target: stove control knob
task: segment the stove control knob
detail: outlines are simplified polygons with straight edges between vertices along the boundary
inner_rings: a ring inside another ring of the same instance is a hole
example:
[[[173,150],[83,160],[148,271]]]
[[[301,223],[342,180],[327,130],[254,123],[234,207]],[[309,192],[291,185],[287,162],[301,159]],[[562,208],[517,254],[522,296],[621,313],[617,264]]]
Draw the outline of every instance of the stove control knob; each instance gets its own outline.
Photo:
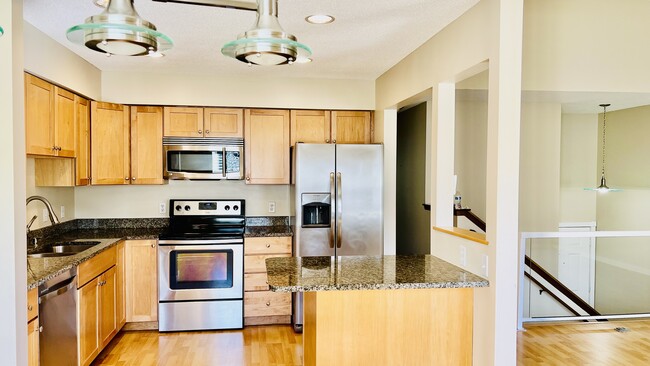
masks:
[[[230,209],[230,206],[228,205],[227,205],[223,208],[227,211],[231,210]]]
[[[234,207],[233,205],[233,210],[236,211],[240,210],[239,209],[239,208],[236,204]]]
[[[186,210],[184,211],[189,211],[190,210],[190,206],[189,205],[185,205],[184,209]]]
[[[182,207],[180,205],[176,205],[175,207],[176,211],[181,211]]]

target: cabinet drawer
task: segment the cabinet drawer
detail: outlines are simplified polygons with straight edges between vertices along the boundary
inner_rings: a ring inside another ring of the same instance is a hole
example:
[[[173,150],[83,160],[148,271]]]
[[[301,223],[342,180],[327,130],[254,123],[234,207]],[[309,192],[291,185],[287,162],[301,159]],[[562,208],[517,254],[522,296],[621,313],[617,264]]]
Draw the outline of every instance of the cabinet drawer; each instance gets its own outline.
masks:
[[[261,291],[259,292],[246,292],[244,295],[244,317],[266,316],[291,315],[291,293],[279,293],[268,291]]]
[[[246,238],[244,249],[246,255],[253,254],[291,254],[292,250],[291,245],[291,237],[257,237],[255,238]]]
[[[37,317],[38,315],[38,288],[34,288],[34,289],[29,290],[27,296],[27,318],[28,322]],[[264,280],[266,281],[266,275]]]
[[[78,268],[77,287],[80,288],[91,280],[107,270],[116,264],[116,246],[107,249],[89,260],[80,264]]]
[[[287,257],[291,255],[285,254],[277,254],[275,255],[248,255],[244,256],[244,273],[266,273],[266,266],[265,261],[267,258],[280,257]]]
[[[267,281],[267,273],[248,273],[244,275],[244,291],[268,291],[269,287]]]

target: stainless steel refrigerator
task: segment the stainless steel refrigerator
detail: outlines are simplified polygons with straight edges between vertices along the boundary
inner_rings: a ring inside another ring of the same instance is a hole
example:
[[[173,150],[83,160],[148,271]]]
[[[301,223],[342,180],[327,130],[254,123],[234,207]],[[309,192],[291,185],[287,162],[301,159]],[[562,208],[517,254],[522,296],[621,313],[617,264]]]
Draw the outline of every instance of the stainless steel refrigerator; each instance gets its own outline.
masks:
[[[383,146],[379,144],[315,144],[297,143],[295,150],[295,213],[294,256],[304,257],[311,256],[383,255]],[[301,331],[303,322],[302,293],[295,293],[293,299],[293,322],[295,331]]]

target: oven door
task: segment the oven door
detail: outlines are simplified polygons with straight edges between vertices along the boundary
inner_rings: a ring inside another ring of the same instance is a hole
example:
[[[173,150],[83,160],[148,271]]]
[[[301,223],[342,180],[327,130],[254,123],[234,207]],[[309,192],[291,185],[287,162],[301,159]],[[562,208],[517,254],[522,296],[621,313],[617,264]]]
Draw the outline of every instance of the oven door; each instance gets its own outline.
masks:
[[[159,279],[159,301],[194,300],[243,299],[243,242],[236,243],[213,240],[182,240],[178,241],[160,241],[158,257]]]
[[[194,146],[190,145],[163,145],[164,154],[163,158],[164,162],[164,178],[169,179],[226,179],[239,180],[243,179],[243,149],[241,146],[219,145]]]

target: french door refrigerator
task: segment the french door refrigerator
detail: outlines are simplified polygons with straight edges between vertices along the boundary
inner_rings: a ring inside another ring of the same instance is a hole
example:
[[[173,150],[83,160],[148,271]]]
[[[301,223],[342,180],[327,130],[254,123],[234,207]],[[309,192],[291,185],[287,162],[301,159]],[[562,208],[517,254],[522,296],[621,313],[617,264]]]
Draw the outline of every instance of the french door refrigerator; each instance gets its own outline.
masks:
[[[300,257],[317,256],[383,255],[383,146],[379,144],[317,144],[297,143],[295,149],[295,209],[294,256]],[[293,316],[294,330],[301,332],[303,321],[302,293],[293,293]]]

